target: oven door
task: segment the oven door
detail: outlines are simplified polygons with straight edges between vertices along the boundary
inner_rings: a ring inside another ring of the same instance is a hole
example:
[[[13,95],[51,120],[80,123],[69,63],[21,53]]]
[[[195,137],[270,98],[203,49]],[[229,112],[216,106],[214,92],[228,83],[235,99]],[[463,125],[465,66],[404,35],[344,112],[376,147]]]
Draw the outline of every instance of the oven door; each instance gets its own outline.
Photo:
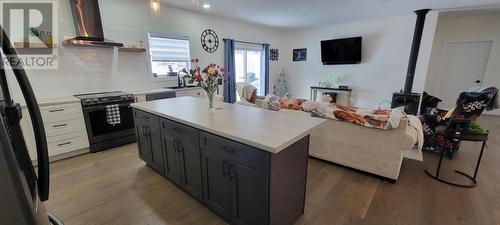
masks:
[[[83,108],[86,125],[87,130],[90,144],[107,141],[126,136],[135,135],[133,115],[132,109],[129,105],[135,101],[128,101],[124,102],[117,102],[105,104],[89,106],[84,106]],[[118,124],[112,125],[107,122],[106,109],[106,105],[115,105],[115,104],[119,105],[120,111],[120,123]]]

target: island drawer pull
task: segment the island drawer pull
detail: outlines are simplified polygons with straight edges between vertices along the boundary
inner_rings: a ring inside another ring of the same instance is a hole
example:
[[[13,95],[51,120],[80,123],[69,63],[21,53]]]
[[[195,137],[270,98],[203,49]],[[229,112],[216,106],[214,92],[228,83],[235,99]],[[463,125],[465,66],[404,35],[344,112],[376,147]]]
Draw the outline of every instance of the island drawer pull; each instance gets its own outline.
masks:
[[[68,142],[63,143],[56,145],[59,146],[63,146],[73,143],[70,141]]]
[[[52,109],[54,110],[49,110],[49,112],[61,112],[65,110],[63,109]]]
[[[223,177],[226,177],[228,174],[228,163],[225,159],[223,162]]]
[[[235,153],[235,150],[229,147],[225,146],[224,145],[223,150],[226,152],[231,153]]]
[[[60,124],[56,125],[53,125],[53,128],[64,127],[68,125],[69,124]]]
[[[172,130],[180,133],[183,132],[183,129],[178,127],[173,127]]]

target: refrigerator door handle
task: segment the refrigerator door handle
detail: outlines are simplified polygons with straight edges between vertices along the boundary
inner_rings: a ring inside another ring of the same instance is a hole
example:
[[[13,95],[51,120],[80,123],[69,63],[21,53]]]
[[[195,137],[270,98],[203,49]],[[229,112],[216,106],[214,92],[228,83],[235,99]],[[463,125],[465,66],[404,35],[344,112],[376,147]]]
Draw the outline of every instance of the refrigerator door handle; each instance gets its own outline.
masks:
[[[32,88],[28,78],[21,64],[16,65],[11,65],[11,67],[18,83],[24,98],[30,115],[33,128],[36,145],[38,162],[38,175],[37,184],[41,202],[47,200],[49,195],[49,163],[47,141],[42,118],[40,110]],[[9,56],[12,59],[7,61],[10,63],[19,61],[17,54],[2,26],[0,26],[1,34],[0,32],[1,47],[5,55]],[[10,102],[12,99],[5,99]]]

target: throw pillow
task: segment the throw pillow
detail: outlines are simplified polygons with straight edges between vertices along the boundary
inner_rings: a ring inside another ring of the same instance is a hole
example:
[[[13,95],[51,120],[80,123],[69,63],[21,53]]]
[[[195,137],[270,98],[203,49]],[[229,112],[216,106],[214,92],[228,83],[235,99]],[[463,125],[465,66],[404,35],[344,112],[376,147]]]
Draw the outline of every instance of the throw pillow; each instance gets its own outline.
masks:
[[[271,95],[268,95],[264,98],[262,106],[263,108],[268,110],[279,111],[280,109],[280,105],[279,103],[280,99],[281,98],[275,95],[269,94]]]
[[[291,98],[289,99],[280,99],[279,101],[281,110],[282,109],[300,110],[302,110],[302,108],[301,104],[308,100],[304,99],[297,99]]]

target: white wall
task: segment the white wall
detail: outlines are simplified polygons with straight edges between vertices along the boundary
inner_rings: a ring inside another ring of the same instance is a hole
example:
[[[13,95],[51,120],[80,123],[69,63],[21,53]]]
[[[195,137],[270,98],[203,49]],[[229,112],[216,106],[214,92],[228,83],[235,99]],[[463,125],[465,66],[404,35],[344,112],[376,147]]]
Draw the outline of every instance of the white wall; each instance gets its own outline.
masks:
[[[493,41],[493,43],[483,82],[484,85],[493,85],[500,88],[500,11],[492,11],[490,12],[481,12],[443,13],[439,18],[437,25],[435,39],[431,57],[431,64],[429,65],[428,78],[425,85],[425,90],[431,94],[439,88],[454,88],[449,86],[439,87],[435,86],[438,74],[440,60],[447,42],[491,41]],[[500,109],[485,113],[500,115]],[[460,92],[465,90],[452,90],[457,92],[457,97]]]
[[[290,93],[295,97],[309,98],[309,87],[321,81],[328,81],[331,73],[343,78],[345,84],[353,88],[353,97],[354,105],[361,107],[378,107],[382,101],[391,101],[393,92],[403,89],[416,18],[413,13],[406,16],[321,27],[288,31],[286,35],[287,43],[281,57],[285,59],[287,77],[289,82]],[[354,65],[322,65],[321,56],[320,41],[330,39],[349,37],[362,36],[363,42],[362,63]],[[413,92],[422,92],[424,85],[432,44],[438,13],[432,12],[427,15],[414,84]],[[293,48],[307,48],[307,62],[292,62],[291,56]],[[387,106],[391,103],[383,103],[382,106]]]
[[[223,66],[223,38],[232,38],[240,40],[271,44],[271,48],[279,48],[281,41],[281,32],[272,29],[221,17],[189,11],[165,5],[161,5],[161,17],[156,17],[151,14],[149,0],[100,0],[100,6],[105,36],[109,39],[127,44],[138,44],[141,39],[147,47],[147,32],[155,32],[178,35],[189,36],[191,40],[191,56],[199,58],[203,64],[215,63]],[[37,97],[42,98],[69,96],[78,93],[118,90],[128,91],[152,89],[176,85],[176,81],[156,80],[151,77],[147,53],[120,52],[109,49],[70,47],[61,46],[60,42],[64,39],[75,35],[69,0],[59,0],[59,70],[31,70],[27,72]],[[218,50],[212,54],[206,52],[202,49],[200,41],[201,32],[206,29],[213,29],[218,35],[221,42]],[[282,67],[277,62],[270,62],[271,81],[278,75]],[[19,90],[14,94],[19,97]]]

